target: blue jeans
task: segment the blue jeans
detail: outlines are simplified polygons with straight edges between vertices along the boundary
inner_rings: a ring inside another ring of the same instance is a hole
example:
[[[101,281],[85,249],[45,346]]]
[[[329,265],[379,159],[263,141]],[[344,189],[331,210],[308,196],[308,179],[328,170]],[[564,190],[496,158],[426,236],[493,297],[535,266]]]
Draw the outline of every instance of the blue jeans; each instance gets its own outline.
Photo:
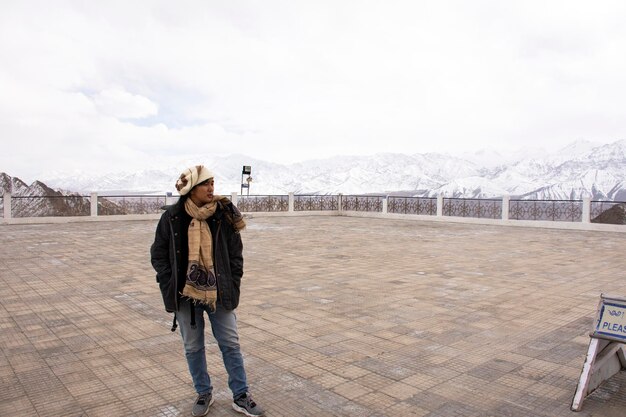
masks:
[[[192,377],[195,389],[198,394],[211,393],[212,389],[210,377],[208,373],[205,352],[205,344],[204,333],[205,325],[204,314],[206,310],[210,322],[213,335],[217,342],[223,358],[224,365],[228,374],[228,384],[235,397],[248,391],[247,380],[242,355],[240,349],[235,310],[225,310],[219,303],[215,312],[208,314],[208,307],[200,305],[194,306],[196,329],[191,329],[190,303],[184,300],[176,315],[184,345],[185,353],[190,373]]]

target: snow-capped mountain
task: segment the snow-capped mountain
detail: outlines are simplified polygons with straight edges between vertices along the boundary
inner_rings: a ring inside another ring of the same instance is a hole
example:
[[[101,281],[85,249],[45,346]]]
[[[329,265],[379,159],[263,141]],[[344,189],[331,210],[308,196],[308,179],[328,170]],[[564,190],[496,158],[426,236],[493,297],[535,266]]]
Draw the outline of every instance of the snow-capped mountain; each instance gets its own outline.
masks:
[[[428,196],[442,194],[446,197],[482,198],[499,197],[506,194],[516,197],[535,199],[579,199],[589,195],[592,199],[626,201],[626,140],[601,145],[579,140],[553,153],[540,153],[536,150],[524,150],[506,155],[485,150],[457,156],[433,153],[408,155],[386,153],[369,156],[340,156],[285,165],[259,160],[243,155],[218,156],[214,155],[203,155],[194,160],[179,161],[175,166],[141,171],[120,172],[99,176],[87,176],[83,173],[66,174],[60,173],[46,174],[39,179],[54,188],[85,193],[95,191],[103,194],[128,193],[156,193],[175,192],[174,183],[184,167],[201,163],[213,170],[216,181],[216,192],[223,194],[241,191],[242,176],[241,171],[243,164],[252,166],[250,194],[255,195],[296,193],[301,194],[367,194],[371,193]]]
[[[36,181],[29,186],[19,179],[15,177],[11,177],[4,173],[0,173],[0,191],[5,192],[10,192],[14,198],[12,202],[12,217],[50,216],[87,215],[90,213],[90,204],[88,200],[78,195],[70,193],[57,191],[52,189],[40,181]],[[37,198],[42,196],[51,197],[49,198]]]
[[[40,181],[36,181],[28,185],[16,177],[11,177],[5,173],[0,173],[0,191],[3,195],[7,192],[11,194],[11,216],[15,218],[23,217],[66,216],[89,216],[91,212],[91,203],[90,198],[73,192],[54,190]],[[128,204],[106,198],[99,197],[97,203],[99,215],[142,214],[148,212],[155,212],[147,201],[142,207],[136,201],[133,208],[132,198]],[[0,210],[4,209],[5,199],[0,199]],[[151,204],[161,204],[157,201]]]

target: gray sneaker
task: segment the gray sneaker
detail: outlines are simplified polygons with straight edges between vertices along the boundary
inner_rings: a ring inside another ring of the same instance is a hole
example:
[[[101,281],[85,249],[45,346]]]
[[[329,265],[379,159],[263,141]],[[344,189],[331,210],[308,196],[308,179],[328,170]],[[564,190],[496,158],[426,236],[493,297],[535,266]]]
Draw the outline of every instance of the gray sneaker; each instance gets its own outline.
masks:
[[[239,396],[233,400],[232,406],[235,411],[245,414],[246,416],[253,417],[263,416],[264,411],[259,405],[254,402],[250,393],[246,393]]]
[[[210,406],[212,405],[214,400],[211,393],[204,394],[199,394],[193,406],[192,411],[192,417],[199,417],[207,415],[209,411]]]

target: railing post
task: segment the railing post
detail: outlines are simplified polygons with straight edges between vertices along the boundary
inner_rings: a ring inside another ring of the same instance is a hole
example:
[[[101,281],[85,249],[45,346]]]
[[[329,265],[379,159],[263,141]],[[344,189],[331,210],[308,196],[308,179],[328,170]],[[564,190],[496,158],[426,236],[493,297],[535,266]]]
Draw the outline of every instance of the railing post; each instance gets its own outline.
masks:
[[[294,194],[293,192],[289,192],[288,195],[288,212],[294,212],[294,200],[295,202]]]
[[[231,192],[231,200],[234,205],[237,206],[238,202],[238,193],[236,192]]]
[[[171,205],[172,203],[172,192],[166,192],[165,197],[165,205]]]
[[[90,215],[95,218],[98,214],[98,196],[97,192],[92,192],[90,195]]]
[[[583,197],[582,214],[582,223],[590,223],[591,221],[591,197],[587,196],[588,197]]]
[[[382,212],[383,214],[387,214],[388,212],[388,196],[386,196],[383,198],[382,205]]]
[[[4,219],[11,219],[11,209],[12,205],[11,198],[11,193],[9,192],[5,192],[3,196],[3,211]]]
[[[443,215],[443,194],[439,194],[438,196],[437,194],[437,215],[438,217],[442,217]]]
[[[509,220],[510,202],[510,195],[504,195],[502,198],[502,211],[501,216],[502,220]]]
[[[343,197],[342,193],[339,193],[338,196],[338,208],[339,214],[342,214],[343,210]]]

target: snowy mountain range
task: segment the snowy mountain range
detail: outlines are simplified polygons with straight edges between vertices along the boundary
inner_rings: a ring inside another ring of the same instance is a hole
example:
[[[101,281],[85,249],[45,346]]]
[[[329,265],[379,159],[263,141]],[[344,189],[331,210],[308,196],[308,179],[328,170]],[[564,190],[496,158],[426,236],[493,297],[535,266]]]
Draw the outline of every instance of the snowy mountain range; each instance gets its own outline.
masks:
[[[530,199],[580,199],[586,195],[595,200],[626,201],[626,139],[608,144],[598,145],[585,141],[577,141],[553,153],[523,152],[507,155],[486,151],[454,156],[446,154],[430,153],[409,155],[386,153],[369,156],[343,156],[284,165],[255,159],[244,155],[202,155],[192,161],[181,161],[172,167],[132,172],[118,172],[105,175],[89,176],[82,173],[50,173],[42,175],[41,181],[53,188],[81,193],[98,192],[102,194],[129,193],[156,193],[175,192],[174,185],[176,179],[185,167],[202,163],[215,173],[216,192],[227,195],[234,191],[241,193],[242,165],[252,166],[250,195],[285,194],[292,192],[299,194],[388,194],[422,196],[436,196],[470,198],[491,198],[505,195]]]
[[[5,192],[10,191],[12,195],[15,199],[12,203],[12,217],[26,217],[34,214],[38,216],[61,215],[88,215],[90,212],[90,206],[87,200],[79,196],[73,196],[76,198],[58,198],[56,197],[72,196],[72,194],[53,190],[40,181],[36,181],[29,186],[18,178],[11,177],[4,173],[0,173],[0,191]],[[48,196],[52,198],[40,199],[27,198],[34,196]]]

